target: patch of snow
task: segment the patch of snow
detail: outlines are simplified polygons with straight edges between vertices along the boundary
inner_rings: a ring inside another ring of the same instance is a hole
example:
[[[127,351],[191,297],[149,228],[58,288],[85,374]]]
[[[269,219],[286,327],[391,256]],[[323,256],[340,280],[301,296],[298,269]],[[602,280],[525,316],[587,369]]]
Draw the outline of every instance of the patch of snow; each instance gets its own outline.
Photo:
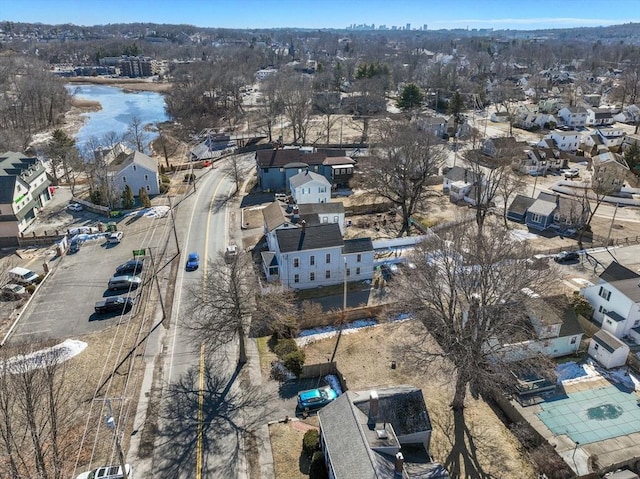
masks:
[[[519,241],[523,241],[537,238],[537,236],[527,231],[514,229],[510,231],[510,235],[514,240]]]
[[[582,287],[586,287],[593,286],[593,283],[585,279],[581,278],[573,278],[570,280]]]
[[[580,364],[573,362],[567,362],[558,365],[556,368],[557,379],[558,383],[574,384],[574,383],[599,379],[601,376],[591,363]]]
[[[142,216],[150,218],[163,218],[168,214],[169,210],[169,206],[154,206],[156,207],[144,208],[138,211],[131,212],[124,216],[137,216],[141,217]]]
[[[69,229],[69,235],[90,234],[94,234],[99,233],[99,231],[97,227],[91,227],[84,226],[80,227],[77,227]]]
[[[336,394],[339,396],[343,394],[338,377],[334,375],[328,375],[324,377],[326,381],[335,392],[336,390]]]
[[[60,344],[25,355],[20,355],[12,357],[4,363],[10,373],[13,374],[24,373],[32,370],[46,367],[53,364],[60,364],[81,353],[87,347],[87,343],[76,340],[68,339]]]
[[[349,334],[361,329],[377,325],[377,321],[372,319],[362,319],[345,325],[341,328],[334,326],[323,326],[302,331],[296,339],[296,344],[301,347],[319,340],[329,338],[334,336],[338,333],[338,329],[342,329],[342,334]]]

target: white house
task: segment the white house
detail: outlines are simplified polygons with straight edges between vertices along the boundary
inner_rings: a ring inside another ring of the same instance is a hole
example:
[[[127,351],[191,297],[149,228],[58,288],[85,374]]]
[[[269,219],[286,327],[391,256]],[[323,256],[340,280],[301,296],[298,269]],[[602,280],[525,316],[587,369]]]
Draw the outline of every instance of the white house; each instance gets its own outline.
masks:
[[[602,329],[618,338],[629,336],[636,342],[640,342],[640,288],[638,278],[626,279],[596,284],[582,289],[579,294],[586,298],[594,310],[592,319],[600,324]]]
[[[296,204],[323,203],[329,202],[331,198],[331,183],[322,175],[306,170],[293,176],[289,179],[289,183],[291,194]]]
[[[596,131],[605,146],[610,149],[619,147],[622,144],[625,134],[623,130],[616,128],[606,127],[601,128],[597,128]]]
[[[447,132],[447,127],[448,123],[446,119],[442,117],[424,117],[417,120],[417,126],[419,130],[425,131],[441,139]]]
[[[625,365],[630,350],[629,346],[610,333],[604,330],[599,330],[591,339],[588,350],[588,354],[602,366],[607,369],[615,368]]]
[[[130,155],[122,163],[114,162],[109,167],[112,186],[118,192],[122,192],[127,184],[131,189],[134,196],[138,196],[139,190],[143,187],[149,195],[156,195],[160,193],[159,184],[158,162],[143,153],[137,151]]]
[[[268,249],[262,253],[262,267],[268,281],[280,280],[283,285],[292,289],[306,289],[342,283],[346,277],[347,281],[371,280],[373,276],[374,264],[374,249],[370,238],[363,238],[344,240],[342,235],[344,226],[344,208],[342,203],[319,203],[298,205],[292,214],[286,215],[277,201],[263,209],[264,226]]]
[[[553,142],[555,147],[563,151],[576,151],[580,145],[582,136],[580,132],[573,130],[556,129],[546,135],[542,141],[550,138]],[[547,147],[547,143],[538,143],[538,146]]]
[[[614,123],[614,114],[615,114],[612,110],[603,108],[587,108],[587,118],[586,125],[591,126],[605,126],[610,125]]]
[[[6,152],[0,156],[0,237],[18,237],[36,217],[40,208],[51,200],[49,188],[50,183],[43,162],[35,157],[30,157],[17,152]]]
[[[586,126],[587,118],[587,110],[582,107],[564,107],[558,111],[558,116],[566,126],[575,127],[582,127]]]
[[[279,229],[275,231],[276,239],[274,255],[278,267],[276,276],[267,276],[268,280],[279,279],[284,286],[293,289],[307,289],[338,284],[348,281],[371,280],[373,276],[373,266],[374,252],[372,243],[370,238],[343,240],[338,224],[331,223],[307,226],[302,222],[301,227],[292,229]]]

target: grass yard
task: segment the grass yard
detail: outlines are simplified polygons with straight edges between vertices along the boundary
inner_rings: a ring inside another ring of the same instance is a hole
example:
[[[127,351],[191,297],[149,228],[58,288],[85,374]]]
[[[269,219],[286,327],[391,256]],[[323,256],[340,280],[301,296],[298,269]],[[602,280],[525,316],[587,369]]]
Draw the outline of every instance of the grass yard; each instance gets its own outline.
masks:
[[[275,478],[290,479],[303,479],[308,478],[308,474],[310,459],[304,456],[302,452],[302,444],[304,435],[307,430],[311,428],[317,428],[318,422],[316,417],[313,416],[303,421],[292,420],[286,423],[276,423],[271,425],[269,429],[274,459],[275,473]]]
[[[403,361],[402,344],[409,339],[416,337],[414,328],[422,326],[410,321],[380,325],[342,336],[336,357],[338,368],[345,377],[349,390],[369,390],[386,386],[406,384],[422,388],[433,426],[431,452],[435,460],[443,461],[451,447],[450,439],[453,429],[451,412],[448,406],[451,396],[451,379],[438,371],[419,371]],[[527,479],[536,477],[532,465],[526,460],[518,442],[508,429],[485,402],[469,399],[465,411],[468,425],[475,435],[476,443],[486,472],[491,473],[494,477]],[[292,429],[290,424],[279,424],[271,429],[273,451],[277,478],[284,479],[302,477],[299,466],[295,475],[291,468],[293,463],[298,464],[300,456],[303,433]],[[326,362],[331,356],[335,343],[335,337],[318,341],[304,347],[307,364]],[[396,369],[391,368],[391,361],[396,361]]]

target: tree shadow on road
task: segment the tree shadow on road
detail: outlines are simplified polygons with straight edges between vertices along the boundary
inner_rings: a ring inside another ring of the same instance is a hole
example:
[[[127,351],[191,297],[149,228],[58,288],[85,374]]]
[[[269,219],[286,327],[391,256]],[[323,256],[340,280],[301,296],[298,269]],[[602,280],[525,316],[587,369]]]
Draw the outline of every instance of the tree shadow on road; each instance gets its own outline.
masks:
[[[250,384],[245,377],[248,372],[239,367],[229,376],[221,372],[212,361],[207,361],[202,373],[202,397],[200,393],[200,374],[198,366],[191,368],[178,381],[167,388],[160,417],[160,430],[156,448],[157,463],[155,467],[162,477],[196,477],[195,470],[197,464],[199,411],[201,411],[202,437],[202,469],[204,477],[232,477],[238,469],[244,442],[243,436],[250,434],[264,423],[274,398],[266,394],[257,386]]]

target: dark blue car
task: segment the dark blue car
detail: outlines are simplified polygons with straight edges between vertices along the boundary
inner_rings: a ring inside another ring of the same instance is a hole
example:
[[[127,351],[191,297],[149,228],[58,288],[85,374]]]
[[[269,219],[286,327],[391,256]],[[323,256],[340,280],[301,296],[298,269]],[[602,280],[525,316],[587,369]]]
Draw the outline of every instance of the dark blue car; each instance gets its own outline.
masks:
[[[193,252],[188,255],[188,258],[186,264],[186,271],[193,271],[199,268],[199,257],[198,253]]]

